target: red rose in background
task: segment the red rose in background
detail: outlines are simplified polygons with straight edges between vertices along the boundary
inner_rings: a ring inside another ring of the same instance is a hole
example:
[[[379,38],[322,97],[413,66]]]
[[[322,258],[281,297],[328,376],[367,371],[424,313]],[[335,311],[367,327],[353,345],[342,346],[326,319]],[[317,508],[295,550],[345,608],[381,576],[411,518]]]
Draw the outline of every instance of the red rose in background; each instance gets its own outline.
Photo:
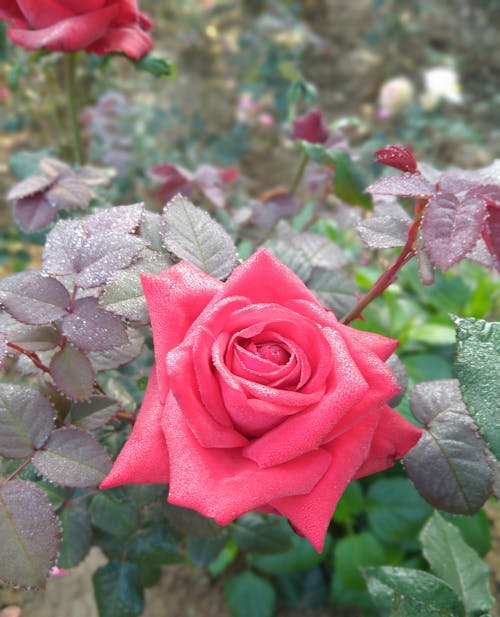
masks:
[[[143,275],[143,285],[151,316],[156,362],[134,430],[101,488],[130,483],[169,482],[169,502],[196,510],[224,525],[250,510],[259,510],[286,516],[296,531],[308,538],[317,550],[321,550],[330,519],[341,494],[350,481],[389,467],[418,441],[421,432],[386,404],[400,388],[385,362],[397,343],[380,335],[358,331],[338,323],[333,314],[322,307],[296,275],[262,248],[234,271],[226,283],[214,279],[184,261],[159,275]]]
[[[30,50],[35,50],[44,48],[61,52],[72,52],[80,50],[101,55],[113,52],[122,52],[133,58],[139,59],[152,49],[152,40],[146,32],[152,28],[152,23],[147,16],[139,11],[135,0],[0,0],[0,18],[10,22],[8,36],[16,44]]]
[[[322,111],[318,108],[314,108],[301,116],[297,117],[294,121],[291,135],[293,139],[298,139],[312,143],[325,143],[330,135],[330,130],[324,121]]]

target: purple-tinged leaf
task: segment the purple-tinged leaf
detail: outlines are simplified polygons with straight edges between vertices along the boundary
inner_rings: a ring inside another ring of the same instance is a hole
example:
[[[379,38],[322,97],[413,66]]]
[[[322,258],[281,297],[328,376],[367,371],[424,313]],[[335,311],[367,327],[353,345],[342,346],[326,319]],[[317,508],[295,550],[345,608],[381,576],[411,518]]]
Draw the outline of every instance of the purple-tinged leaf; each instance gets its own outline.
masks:
[[[494,267],[492,256],[489,251],[485,242],[481,237],[478,242],[471,252],[467,254],[466,258],[481,265],[485,268],[490,268]],[[487,227],[486,221],[483,230],[483,236]]]
[[[8,340],[7,333],[3,331],[0,331],[0,370],[4,368],[8,353],[8,348],[7,344]]]
[[[89,231],[86,224],[87,218],[81,221],[60,221],[48,235],[44,253],[44,268],[49,274],[58,275],[74,275],[75,284],[80,287],[87,288],[95,287],[106,283],[115,271],[129,266],[144,246],[143,242],[140,238],[129,235],[120,230],[116,231],[111,227],[109,220],[103,220],[100,232],[95,230]]]
[[[149,315],[140,278],[141,273],[159,274],[173,264],[167,255],[147,250],[142,253],[145,257],[129,268],[117,272],[106,286],[104,293],[100,299],[100,304],[106,309],[131,321],[145,325],[149,324]]]
[[[39,164],[39,168],[46,174],[54,178],[62,174],[69,174],[74,173],[71,167],[66,163],[57,159],[53,158],[43,158]]]
[[[426,251],[422,248],[420,248],[417,253],[418,265],[418,271],[419,277],[423,285],[429,286],[433,284],[435,280],[435,267],[432,261]]]
[[[24,271],[5,278],[0,282],[0,301],[7,311],[17,320],[28,325],[39,325],[48,324],[59,319],[65,314],[70,298],[67,290],[57,279],[47,276],[42,276],[38,271]]]
[[[302,250],[295,247],[289,242],[278,236],[267,241],[264,246],[277,258],[289,268],[304,282],[308,281],[312,273],[312,266],[310,261]]]
[[[423,246],[435,264],[443,271],[447,270],[466,256],[474,247],[480,239],[486,213],[486,205],[483,199],[469,191],[460,201],[453,193],[440,193],[430,199],[424,213],[421,230]]]
[[[57,181],[45,194],[46,198],[53,207],[58,210],[67,209],[65,210],[81,209],[87,206],[92,197],[92,193],[85,183],[75,175],[71,174],[60,178]]]
[[[346,264],[348,260],[346,254],[334,243],[326,237],[310,232],[302,232],[298,233],[293,233],[289,239],[290,243],[297,249],[300,249],[305,255],[313,267],[329,269],[337,269]]]
[[[50,374],[55,383],[56,387],[69,398],[75,400],[87,400],[91,397],[94,381],[94,371],[91,363],[88,357],[82,351],[68,344],[63,349],[55,353],[50,363]]]
[[[130,205],[107,208],[86,217],[83,222],[86,229],[93,234],[102,234],[106,229],[117,234],[128,234],[134,232],[140,224],[144,209],[143,202]]]
[[[365,192],[376,194],[401,196],[412,197],[429,197],[436,192],[434,185],[419,174],[408,173],[404,173],[400,175],[393,175],[384,177],[376,181],[367,187]]]
[[[14,217],[16,222],[25,232],[30,233],[42,229],[50,224],[56,217],[57,211],[49,202],[44,194],[40,193],[17,200],[14,207]]]
[[[493,259],[496,268],[500,271],[500,208],[489,206],[487,208],[487,215],[483,232],[483,237],[487,247]]]
[[[35,448],[41,447],[49,436],[53,428],[54,411],[48,399],[42,396],[37,390],[19,385],[2,383],[0,387],[0,456],[18,459],[30,456]]]
[[[119,409],[119,405],[117,401],[108,396],[93,396],[89,401],[77,402],[73,402],[70,407],[69,416],[71,423],[84,429],[89,430],[93,430],[102,426],[111,420]]]
[[[61,336],[58,330],[51,326],[26,326],[18,325],[8,330],[8,341],[20,346],[27,351],[47,351],[55,348],[61,342]]]
[[[335,270],[319,268],[314,268],[311,276],[307,283],[310,288],[322,304],[334,312],[337,317],[340,318],[350,311],[357,304],[357,288],[350,277],[341,270]]]
[[[97,168],[93,166],[84,166],[75,171],[75,175],[79,178],[89,186],[100,186],[108,184],[110,180],[110,175],[109,171]]]
[[[13,187],[7,194],[7,200],[18,200],[46,191],[54,182],[54,178],[51,178],[44,175],[33,175],[22,180]]]
[[[128,328],[127,332],[129,341],[124,345],[105,352],[90,352],[88,356],[95,371],[111,370],[128,363],[138,357],[143,352],[144,338],[136,329]]]
[[[372,216],[363,220],[358,227],[358,232],[364,244],[373,249],[398,247],[404,245],[408,237],[408,232],[409,228],[407,219],[397,218],[381,215],[383,216]]]
[[[457,414],[468,414],[461,397],[458,380],[454,379],[442,379],[418,384],[412,389],[409,399],[412,413],[419,422],[425,426],[429,424],[441,411],[445,410],[452,411]]]
[[[55,563],[60,541],[60,530],[59,523],[44,492],[33,483],[21,480],[12,480],[0,486],[0,551],[0,581],[9,585],[30,589],[44,588],[50,569]]]
[[[97,298],[85,297],[75,301],[71,313],[67,314],[62,321],[62,332],[72,344],[84,351],[106,351],[123,345],[128,342],[125,325],[121,318],[99,307]]]
[[[480,509],[490,494],[492,487],[492,473],[488,463],[485,445],[461,398],[457,380],[440,380],[433,382],[426,382],[416,385],[410,396],[410,403],[413,414],[424,420],[425,430],[420,440],[404,459],[405,467],[410,478],[423,498],[437,508],[456,514],[473,514]]]
[[[98,486],[111,469],[112,461],[106,449],[91,435],[82,429],[74,427],[64,427],[53,432],[43,449],[36,452],[33,458],[33,464],[37,471],[47,479],[60,485],[81,488]]]
[[[403,399],[408,386],[408,375],[405,366],[394,352],[387,360],[387,364],[394,374],[401,389],[388,403],[389,406],[396,407]]]
[[[184,259],[213,277],[222,279],[227,278],[236,264],[237,250],[230,236],[222,226],[209,216],[207,212],[194,206],[190,201],[183,197],[178,195],[166,205],[163,217],[164,224],[163,231],[163,239],[166,248],[182,259]]]
[[[252,205],[252,218],[255,224],[264,229],[271,228],[280,219],[286,217],[290,217],[295,214],[300,210],[300,203],[289,193],[283,189],[277,189],[276,191],[272,191],[261,201],[255,201]]]

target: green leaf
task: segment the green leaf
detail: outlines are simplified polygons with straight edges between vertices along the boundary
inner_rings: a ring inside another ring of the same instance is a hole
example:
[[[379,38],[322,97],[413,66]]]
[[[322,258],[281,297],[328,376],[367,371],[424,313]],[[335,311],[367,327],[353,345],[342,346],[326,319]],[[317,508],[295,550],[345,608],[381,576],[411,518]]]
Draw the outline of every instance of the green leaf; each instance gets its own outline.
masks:
[[[425,521],[432,512],[432,508],[422,499],[408,479],[394,477],[385,479],[376,480],[370,487],[367,496],[368,519],[372,530],[379,539],[387,543],[401,543],[413,546],[415,542],[415,538]]]
[[[326,148],[320,144],[315,144],[304,141],[299,141],[300,146],[310,159],[322,165],[333,165],[335,170],[333,186],[333,191],[335,195],[345,202],[352,205],[359,205],[364,207],[370,209],[372,205],[372,200],[370,195],[364,191],[366,186],[362,176],[350,157],[346,152],[332,148]]]
[[[51,434],[43,449],[36,452],[33,458],[33,464],[39,473],[49,480],[61,485],[81,488],[98,486],[110,471],[112,464],[111,458],[104,447],[91,435],[85,431],[76,427],[69,426],[58,429]]]
[[[241,517],[238,520],[234,525],[232,531],[232,538],[238,547],[245,553],[256,553],[265,554],[280,553],[288,550],[292,547],[291,531],[284,526],[281,520],[272,518],[263,520],[258,514],[251,513]]]
[[[467,319],[454,317],[457,340],[457,352],[455,366],[465,404],[485,440],[497,458],[500,459],[499,407],[500,373],[500,322],[488,322],[471,318]]]
[[[198,537],[215,537],[225,532],[224,528],[218,525],[211,519],[207,518],[195,511],[190,509],[165,503],[165,513],[167,518],[174,528],[182,533]]]
[[[182,259],[187,261],[213,277],[224,279],[230,274],[236,264],[237,250],[231,238],[224,228],[218,223],[205,211],[195,206],[187,199],[180,195],[176,195],[165,207],[163,218],[164,224],[162,237],[166,248]]]
[[[335,543],[333,553],[333,562],[335,575],[339,579],[341,586],[352,591],[363,591],[366,587],[360,569],[363,566],[382,565],[386,560],[386,554],[384,548],[378,539],[371,532],[362,532],[362,533],[350,535],[342,538]]]
[[[491,549],[492,543],[490,523],[484,509],[480,509],[474,516],[466,515],[449,515],[445,516],[446,520],[458,528],[462,536],[469,546],[479,553],[483,558]]]
[[[471,547],[464,541],[456,527],[444,520],[436,511],[423,528],[420,537],[423,548],[423,553],[430,565],[433,572],[447,582],[455,591],[470,614],[475,615],[489,610],[492,606],[494,599],[489,590],[488,581],[490,572],[488,567]]]
[[[332,543],[331,536],[327,535],[324,548],[322,553],[317,553],[308,540],[296,535],[292,535],[292,548],[284,552],[271,555],[251,555],[249,554],[247,558],[250,564],[263,572],[274,574],[280,574],[307,570],[315,566],[323,561],[330,550]]]
[[[276,593],[272,585],[266,580],[256,575],[249,571],[246,571],[241,574],[232,577],[227,580],[224,587],[224,592],[228,607],[233,617],[273,617],[276,600]]]
[[[367,582],[369,592],[376,607],[381,615],[395,617],[464,617],[464,609],[452,588],[435,576],[423,571],[404,568],[385,567],[373,568],[365,568],[363,573]]]
[[[132,533],[136,528],[138,521],[138,515],[136,509],[129,503],[115,498],[115,491],[111,489],[96,494],[92,499],[90,510],[92,521],[96,527],[115,536],[126,536]]]
[[[218,556],[226,543],[227,538],[223,535],[213,538],[188,537],[188,550],[191,561],[196,567],[205,567],[212,563]]]
[[[326,583],[325,576],[320,566],[303,573],[293,573],[285,575],[278,575],[275,580],[280,599],[287,607],[298,610],[319,606],[326,604],[328,599],[328,589]]]
[[[152,54],[147,54],[138,60],[129,59],[136,67],[138,69],[149,73],[155,77],[160,78],[174,78],[176,75],[176,69],[175,65],[160,57]]]
[[[93,584],[96,601],[100,617],[135,617],[141,614],[144,608],[144,593],[139,565],[126,562],[111,561],[107,564],[99,568],[93,575]]]
[[[333,521],[335,523],[353,523],[355,516],[361,513],[365,510],[365,501],[361,485],[357,480],[349,484],[343,493],[335,509]]]
[[[183,558],[178,551],[174,539],[169,535],[164,526],[155,525],[144,529],[139,529],[127,544],[127,558],[133,562],[143,562],[156,565],[167,565],[181,562]]]
[[[62,527],[62,538],[61,545],[58,557],[58,566],[62,568],[72,568],[79,564],[86,556],[90,549],[92,536],[91,523],[90,515],[86,507],[79,504],[70,504],[62,509],[60,515],[60,519]]]
[[[49,400],[41,395],[38,390],[20,385],[2,383],[0,387],[0,456],[12,458],[22,458],[30,456],[35,448],[41,447],[49,436],[53,428],[53,421],[54,411]]]
[[[49,149],[44,149],[39,151],[17,150],[9,159],[9,167],[15,176],[22,179],[41,172],[39,164],[44,158],[50,158],[54,153]]]
[[[32,483],[21,480],[13,480],[0,485],[0,582],[25,588],[41,588],[45,586],[45,580],[49,573],[50,568],[55,562],[59,545],[60,530],[58,521],[44,492]]]

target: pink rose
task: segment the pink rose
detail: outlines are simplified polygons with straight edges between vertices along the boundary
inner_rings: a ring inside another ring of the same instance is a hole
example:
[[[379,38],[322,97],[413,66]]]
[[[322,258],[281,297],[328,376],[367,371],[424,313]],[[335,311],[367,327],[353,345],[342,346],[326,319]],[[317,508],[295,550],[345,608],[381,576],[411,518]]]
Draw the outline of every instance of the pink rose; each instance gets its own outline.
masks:
[[[11,23],[8,33],[9,38],[16,44],[30,50],[35,50],[44,48],[61,52],[71,52],[80,50],[101,55],[113,52],[122,52],[133,58],[139,59],[152,49],[152,40],[146,32],[152,28],[152,23],[147,16],[139,11],[135,0],[0,0],[0,18]]]
[[[145,398],[132,433],[101,488],[130,483],[170,483],[168,502],[196,510],[224,526],[248,511],[259,510],[286,516],[296,531],[308,538],[317,550],[321,550],[330,519],[344,489],[350,481],[389,467],[418,441],[421,432],[386,404],[399,389],[396,379],[385,362],[398,343],[379,335],[358,331],[338,323],[333,314],[322,307],[295,274],[263,248],[235,270],[224,284],[183,261],[159,275],[143,275],[143,286],[149,307],[155,346],[156,367],[151,374]]]

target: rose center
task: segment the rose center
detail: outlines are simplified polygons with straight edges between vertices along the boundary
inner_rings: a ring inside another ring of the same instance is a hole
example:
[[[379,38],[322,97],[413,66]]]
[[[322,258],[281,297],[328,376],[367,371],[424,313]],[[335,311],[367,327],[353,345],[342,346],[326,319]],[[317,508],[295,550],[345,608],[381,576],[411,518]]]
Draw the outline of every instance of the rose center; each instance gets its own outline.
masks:
[[[290,355],[282,346],[276,343],[264,343],[255,345],[255,353],[264,359],[272,362],[278,365],[285,365],[289,361]]]

